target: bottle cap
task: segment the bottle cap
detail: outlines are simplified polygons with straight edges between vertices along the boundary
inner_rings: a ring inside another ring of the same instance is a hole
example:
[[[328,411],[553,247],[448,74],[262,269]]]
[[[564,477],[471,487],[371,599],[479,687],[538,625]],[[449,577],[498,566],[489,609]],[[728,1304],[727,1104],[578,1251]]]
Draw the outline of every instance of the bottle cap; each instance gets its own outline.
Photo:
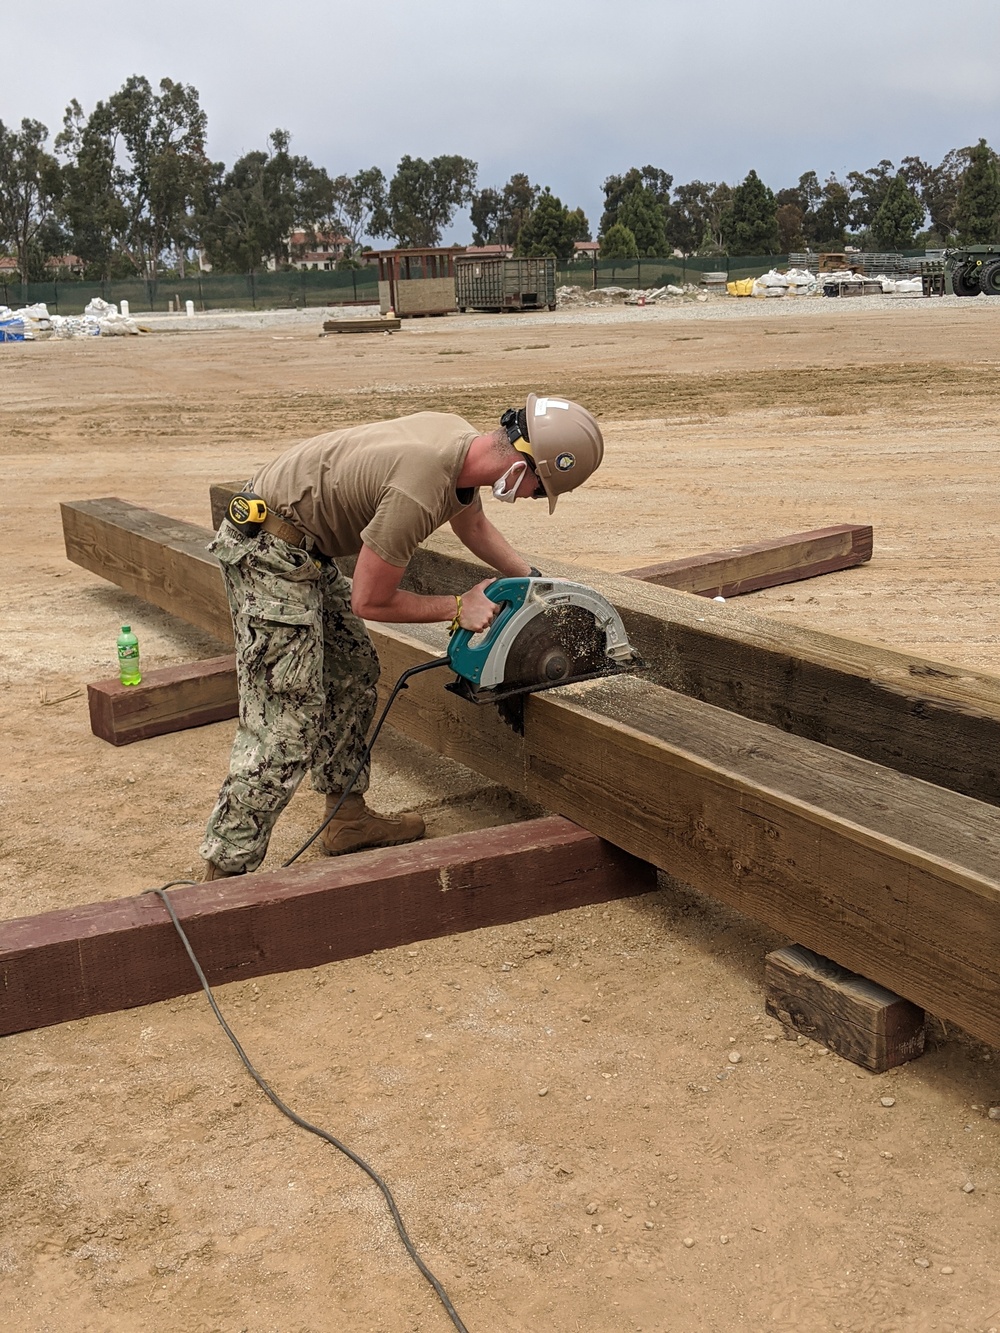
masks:
[[[122,633],[131,633],[131,625],[122,625],[121,629]]]

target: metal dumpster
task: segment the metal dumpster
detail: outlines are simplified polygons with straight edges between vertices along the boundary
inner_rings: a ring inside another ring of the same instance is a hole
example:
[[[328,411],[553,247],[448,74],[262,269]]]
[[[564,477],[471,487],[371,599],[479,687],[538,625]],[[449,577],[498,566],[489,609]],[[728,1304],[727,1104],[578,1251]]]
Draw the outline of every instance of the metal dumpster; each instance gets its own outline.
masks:
[[[454,262],[456,297],[459,310],[476,309],[496,312],[506,310],[555,309],[555,258],[486,258],[456,255]]]

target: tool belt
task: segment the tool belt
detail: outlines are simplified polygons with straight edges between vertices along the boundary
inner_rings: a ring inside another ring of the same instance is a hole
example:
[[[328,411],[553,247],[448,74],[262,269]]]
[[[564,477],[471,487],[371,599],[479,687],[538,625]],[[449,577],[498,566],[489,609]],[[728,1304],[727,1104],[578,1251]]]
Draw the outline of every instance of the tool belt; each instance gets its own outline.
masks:
[[[261,531],[265,531],[300,549],[305,548],[308,539],[298,528],[269,511],[265,501],[254,493],[249,486],[231,496],[226,512],[226,518],[242,535],[255,536]]]

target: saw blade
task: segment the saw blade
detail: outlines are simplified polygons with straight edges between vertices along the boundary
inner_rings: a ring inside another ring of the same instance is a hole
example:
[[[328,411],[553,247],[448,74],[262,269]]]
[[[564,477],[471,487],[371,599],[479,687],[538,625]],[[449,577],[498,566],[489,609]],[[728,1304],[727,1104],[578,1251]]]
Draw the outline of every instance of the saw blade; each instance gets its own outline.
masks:
[[[553,607],[534,617],[520,630],[510,647],[504,668],[503,688],[540,686],[548,687],[601,671],[607,664],[606,637],[587,609],[573,605]]]

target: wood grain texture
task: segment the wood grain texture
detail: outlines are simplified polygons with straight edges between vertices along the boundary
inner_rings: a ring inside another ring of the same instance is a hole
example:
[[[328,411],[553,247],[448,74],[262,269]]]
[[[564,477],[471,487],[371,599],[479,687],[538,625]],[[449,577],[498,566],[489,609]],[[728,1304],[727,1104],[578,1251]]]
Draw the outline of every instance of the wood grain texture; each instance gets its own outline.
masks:
[[[517,921],[566,909],[648,892],[656,887],[654,869],[562,819],[548,818],[397,847],[375,850],[171,891],[171,899],[205,973],[213,985],[327,963],[417,941]],[[200,989],[196,977],[161,900],[151,894],[0,922],[0,1035],[151,1003]]]
[[[898,995],[802,947],[792,946],[770,952],[765,958],[765,994],[767,1011],[796,1033],[807,1036],[857,1064],[879,1073],[915,1058],[923,1052],[925,1040],[925,1016],[923,1010]]]
[[[119,746],[161,735],[235,717],[239,710],[234,656],[226,656],[144,672],[140,684],[126,687],[115,677],[88,685],[88,702],[92,733],[113,744]]]
[[[67,558],[166,611],[219,637],[225,643],[233,643],[231,620],[218,563],[206,548],[213,535],[202,527],[163,516],[114,497],[60,504]]]
[[[623,575],[660,586],[708,597],[722,596],[728,598],[857,566],[871,559],[873,548],[873,531],[870,525],[839,525],[783,537],[769,541],[623,571]]]
[[[415,678],[394,705],[393,727],[603,836],[707,894],[990,1042],[1000,1046],[1000,810],[630,677],[591,682],[528,698],[523,740],[502,724],[494,710],[469,704],[443,690],[433,673]],[[430,630],[419,636],[374,626],[386,681],[437,651]]]
[[[577,579],[604,595],[619,611],[629,638],[649,665],[645,679],[747,717],[994,804],[1000,804],[1000,676],[911,656],[883,646],[776,622],[745,604],[719,604],[697,596],[553,559],[540,561],[543,573]],[[487,574],[454,538],[438,532],[414,555],[405,582],[413,591],[462,592]]]

